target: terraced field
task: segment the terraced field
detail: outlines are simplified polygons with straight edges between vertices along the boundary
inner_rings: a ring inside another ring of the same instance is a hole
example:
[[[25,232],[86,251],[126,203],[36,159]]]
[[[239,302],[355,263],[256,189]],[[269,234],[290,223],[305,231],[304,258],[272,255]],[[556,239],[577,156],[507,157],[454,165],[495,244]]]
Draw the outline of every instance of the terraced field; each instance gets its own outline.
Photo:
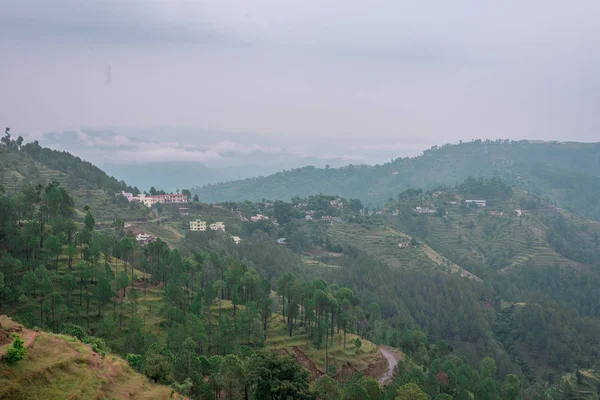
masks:
[[[505,270],[517,267],[525,263],[534,263],[540,265],[554,265],[574,267],[581,267],[580,263],[570,260],[559,254],[546,242],[547,227],[533,214],[519,218],[512,212],[505,211],[503,216],[492,216],[489,209],[483,209],[467,215],[463,215],[451,209],[447,217],[425,216],[429,234],[426,239],[433,249],[443,254],[454,254],[459,256],[461,260],[467,260],[471,264],[487,264],[499,270]],[[509,205],[503,205],[504,209],[511,209]]]
[[[427,246],[422,244],[408,248],[399,248],[398,243],[410,241],[410,237],[403,233],[386,226],[380,226],[368,228],[362,225],[342,223],[331,225],[326,233],[334,244],[349,244],[377,257],[391,266],[396,268],[419,269],[433,268],[448,272],[456,272],[467,275],[468,273]]]

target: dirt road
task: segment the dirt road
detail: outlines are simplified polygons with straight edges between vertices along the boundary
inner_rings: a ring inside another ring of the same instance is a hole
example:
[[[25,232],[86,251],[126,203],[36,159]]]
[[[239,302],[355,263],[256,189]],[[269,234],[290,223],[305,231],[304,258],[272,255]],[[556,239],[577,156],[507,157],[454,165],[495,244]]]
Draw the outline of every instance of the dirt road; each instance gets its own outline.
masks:
[[[391,379],[393,372],[394,368],[397,364],[399,360],[404,360],[404,353],[399,353],[392,351],[385,346],[381,346],[380,351],[385,358],[387,359],[388,363],[388,367],[386,371],[377,381],[381,384],[387,383]]]

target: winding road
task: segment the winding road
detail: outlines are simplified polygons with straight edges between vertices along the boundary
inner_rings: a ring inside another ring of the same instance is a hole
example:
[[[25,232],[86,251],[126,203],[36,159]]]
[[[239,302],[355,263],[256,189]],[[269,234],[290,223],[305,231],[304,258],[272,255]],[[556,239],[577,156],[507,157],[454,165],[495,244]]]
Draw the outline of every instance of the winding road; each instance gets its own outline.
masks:
[[[385,373],[378,379],[378,383],[383,384],[391,380],[394,368],[397,364],[399,359],[401,360],[404,359],[404,354],[401,353],[399,354],[392,351],[388,348],[384,346],[380,346],[380,351],[386,359],[388,363],[388,367]]]

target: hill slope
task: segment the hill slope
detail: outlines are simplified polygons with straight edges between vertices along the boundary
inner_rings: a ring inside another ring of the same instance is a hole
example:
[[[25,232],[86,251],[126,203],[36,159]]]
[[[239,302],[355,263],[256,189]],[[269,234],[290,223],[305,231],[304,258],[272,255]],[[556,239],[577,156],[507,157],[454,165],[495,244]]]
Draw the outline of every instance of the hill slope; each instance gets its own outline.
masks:
[[[469,176],[500,177],[508,183],[527,190],[536,195],[553,199],[558,205],[571,208],[580,214],[600,220],[600,201],[596,195],[600,190],[600,144],[568,143],[545,143],[497,141],[477,141],[433,148],[414,158],[399,158],[386,164],[374,166],[354,166],[326,169],[308,167],[281,172],[273,175],[205,186],[194,190],[203,201],[211,202],[271,199],[287,199],[321,193],[335,193],[347,198],[358,198],[371,206],[385,203],[388,199],[409,188],[429,188],[441,185],[453,185]]]
[[[6,317],[0,317],[0,325],[4,331],[15,330],[19,335],[32,339],[26,342],[28,349],[24,359],[14,365],[0,364],[0,398],[13,399],[50,399],[67,398],[90,399],[114,399],[119,398],[142,399],[171,399],[171,389],[166,386],[151,383],[146,377],[133,371],[124,360],[113,355],[107,355],[103,358],[88,346],[69,336],[30,331],[15,323]],[[5,345],[0,347],[0,355],[3,352]]]
[[[90,206],[96,216],[97,222],[112,221],[117,218],[126,219],[146,219],[146,214],[142,208],[137,206],[119,202],[114,195],[123,190],[134,190],[121,181],[109,176],[102,170],[90,163],[68,153],[41,147],[37,141],[20,146],[11,141],[12,145],[8,146],[0,146],[0,183],[9,195],[14,195],[26,184],[45,186],[53,181],[57,182],[73,196],[76,208],[80,209],[85,205]]]

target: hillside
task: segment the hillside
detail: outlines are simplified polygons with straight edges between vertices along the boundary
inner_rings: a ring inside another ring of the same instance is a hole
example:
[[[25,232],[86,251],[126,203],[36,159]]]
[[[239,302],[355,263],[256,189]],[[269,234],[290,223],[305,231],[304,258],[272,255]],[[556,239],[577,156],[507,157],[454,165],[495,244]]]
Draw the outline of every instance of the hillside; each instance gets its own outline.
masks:
[[[328,169],[308,167],[281,172],[268,176],[203,186],[194,190],[204,202],[238,201],[249,200],[257,201],[264,198],[288,200],[294,197],[306,197],[313,194],[337,194],[347,198],[358,198],[370,206],[382,205],[390,198],[409,188],[419,188],[426,189],[443,185],[453,185],[470,176],[499,177],[505,181],[540,197],[550,198],[559,206],[571,209],[578,214],[600,220],[600,201],[597,195],[600,190],[600,143],[581,143],[485,141],[478,140],[472,142],[453,145],[436,146],[415,158],[399,158],[383,165],[369,166],[352,166]]]
[[[173,399],[171,387],[152,383],[144,376],[133,371],[123,359],[111,354],[103,356],[92,350],[90,346],[70,336],[28,330],[4,316],[0,316],[0,332],[15,332],[26,340],[27,352],[25,358],[14,365],[0,363],[0,399],[52,399],[67,398],[90,399]],[[2,354],[10,344],[0,345],[0,360]]]
[[[20,191],[23,185],[45,186],[54,181],[69,192],[75,201],[75,208],[80,210],[86,205],[93,209],[98,223],[111,222],[118,218],[125,219],[146,219],[147,211],[140,207],[120,202],[114,195],[122,190],[136,190],[120,182],[92,164],[68,153],[54,150],[40,146],[38,142],[17,145],[17,141],[5,137],[9,142],[11,146],[0,146],[0,183],[8,194],[13,195]]]

